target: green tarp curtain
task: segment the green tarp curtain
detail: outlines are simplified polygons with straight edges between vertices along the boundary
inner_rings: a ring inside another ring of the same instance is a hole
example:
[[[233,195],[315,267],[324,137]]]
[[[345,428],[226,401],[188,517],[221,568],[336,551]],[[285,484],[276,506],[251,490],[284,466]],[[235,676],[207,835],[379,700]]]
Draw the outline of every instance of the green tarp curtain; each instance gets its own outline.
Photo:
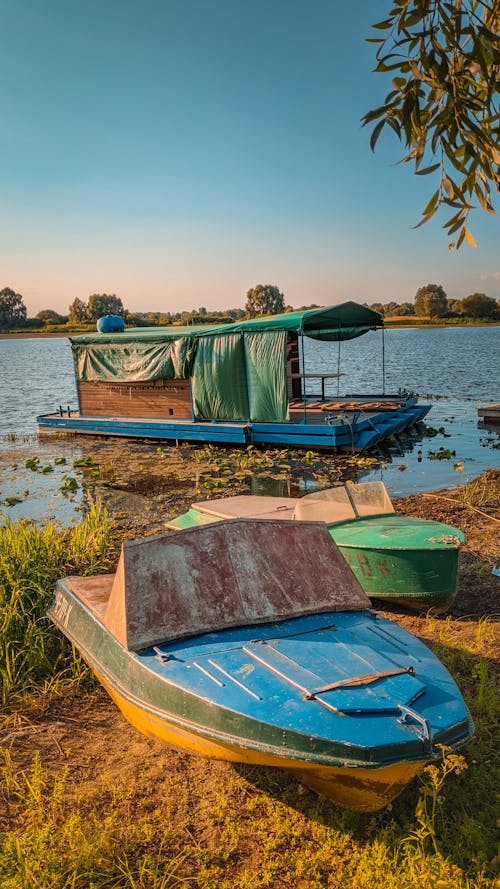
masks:
[[[191,379],[192,390],[193,410],[195,418],[199,420],[224,420],[245,421],[248,417],[243,346],[242,339],[239,333],[227,336],[201,338],[198,342],[198,346]]]
[[[256,422],[285,422],[288,417],[288,402],[286,372],[286,331],[270,331],[263,334],[238,334],[201,338],[198,343],[192,378],[192,393],[194,417],[199,420],[216,419],[242,422],[249,420]]]
[[[185,378],[190,376],[196,349],[196,339],[187,337],[159,343],[130,342],[107,344],[95,343],[87,345],[72,343],[72,347],[77,379],[81,381],[137,382],[171,378]]]
[[[286,349],[287,335],[286,331],[271,331],[263,335],[258,333],[244,334],[245,360],[249,397],[250,419],[255,422],[286,422],[288,418],[288,401],[286,367]]]

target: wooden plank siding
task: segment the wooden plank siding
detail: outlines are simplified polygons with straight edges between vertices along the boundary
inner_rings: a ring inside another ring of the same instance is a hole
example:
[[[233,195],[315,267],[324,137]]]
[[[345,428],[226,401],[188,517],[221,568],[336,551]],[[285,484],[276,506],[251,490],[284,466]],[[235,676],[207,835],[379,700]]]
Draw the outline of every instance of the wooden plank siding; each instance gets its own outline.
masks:
[[[288,395],[290,402],[294,399],[302,397],[302,380],[296,376],[300,371],[300,365],[298,339],[297,333],[293,332],[289,332],[287,336],[287,381]]]
[[[138,383],[78,382],[78,394],[81,416],[110,416],[152,418],[167,418],[192,419],[192,414],[189,378],[188,379],[166,380],[146,381]]]

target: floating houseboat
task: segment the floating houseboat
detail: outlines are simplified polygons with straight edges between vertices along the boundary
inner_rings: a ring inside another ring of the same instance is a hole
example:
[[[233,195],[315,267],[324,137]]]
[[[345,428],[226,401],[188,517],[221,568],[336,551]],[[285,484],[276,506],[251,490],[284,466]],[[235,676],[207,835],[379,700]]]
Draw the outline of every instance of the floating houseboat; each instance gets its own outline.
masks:
[[[473,724],[464,701],[450,674],[428,647],[399,626],[369,610],[369,601],[323,523],[237,520],[124,542],[116,574],[67,578],[59,582],[49,616],[82,655],[125,716],[140,731],[182,749],[216,759],[282,768],[340,805],[371,812],[388,804],[429,762],[441,760],[444,747],[454,751],[472,736]]]
[[[361,452],[421,421],[431,406],[418,403],[417,396],[402,389],[397,394],[355,395],[331,398],[326,389],[341,376],[339,356],[336,368],[326,368],[324,373],[308,372],[304,349],[304,338],[340,343],[383,327],[383,319],[377,312],[351,301],[335,306],[257,318],[225,325],[206,325],[128,329],[121,332],[77,336],[70,339],[76,374],[79,410],[65,409],[36,418],[41,431],[57,431],[222,444],[248,444],[311,449],[344,449]]]

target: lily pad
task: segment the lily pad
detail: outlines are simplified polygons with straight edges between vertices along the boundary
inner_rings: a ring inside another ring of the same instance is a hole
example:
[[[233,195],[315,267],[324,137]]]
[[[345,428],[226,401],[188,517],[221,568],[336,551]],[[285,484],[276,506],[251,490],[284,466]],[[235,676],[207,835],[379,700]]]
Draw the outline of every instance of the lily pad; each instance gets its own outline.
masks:
[[[8,507],[12,507],[22,502],[22,499],[14,496],[10,496],[6,498],[5,502]]]

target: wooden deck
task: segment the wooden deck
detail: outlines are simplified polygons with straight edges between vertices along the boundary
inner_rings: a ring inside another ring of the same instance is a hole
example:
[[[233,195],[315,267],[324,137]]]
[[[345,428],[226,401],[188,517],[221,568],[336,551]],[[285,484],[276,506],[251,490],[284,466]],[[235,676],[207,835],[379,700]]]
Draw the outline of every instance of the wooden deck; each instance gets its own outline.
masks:
[[[478,416],[486,422],[495,423],[500,423],[500,404],[493,403],[482,406],[478,408]]]

